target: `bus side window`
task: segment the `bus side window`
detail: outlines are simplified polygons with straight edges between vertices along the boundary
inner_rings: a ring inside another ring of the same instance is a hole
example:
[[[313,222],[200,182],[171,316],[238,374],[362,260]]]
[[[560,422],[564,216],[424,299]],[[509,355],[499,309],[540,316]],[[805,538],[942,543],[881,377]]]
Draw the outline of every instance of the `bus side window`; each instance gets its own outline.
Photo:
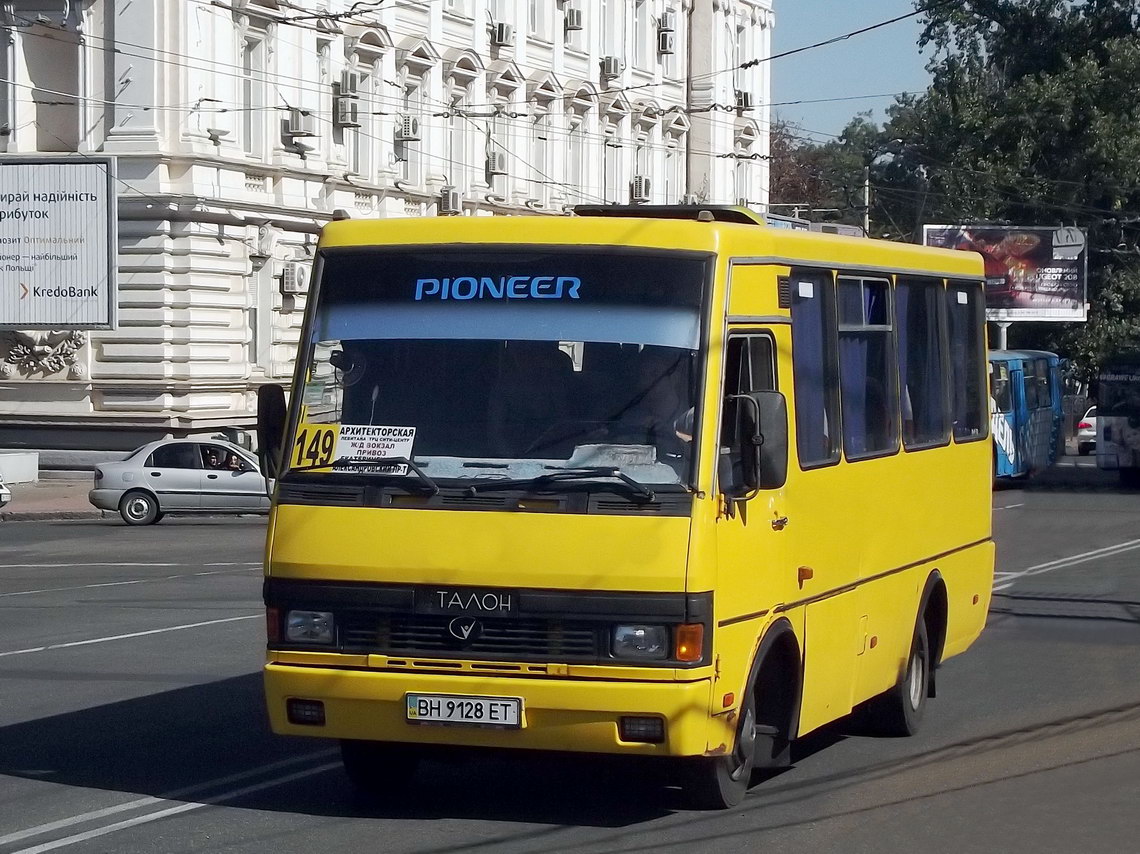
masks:
[[[798,460],[802,469],[836,462],[839,458],[839,432],[838,387],[834,316],[834,288],[831,276],[813,272],[793,271],[791,278],[792,296],[792,336],[795,425]]]
[[[987,434],[985,356],[982,330],[984,326],[984,304],[980,284],[950,281],[946,290],[947,323],[950,358],[950,396],[954,438],[959,441],[984,438]]]
[[[899,278],[896,290],[895,308],[900,396],[904,444],[908,449],[943,444],[948,440],[950,431],[949,416],[946,405],[946,372],[941,319],[943,285],[937,280],[905,279]],[[994,387],[996,396],[998,384],[995,373]]]
[[[742,486],[740,453],[741,443],[737,434],[741,420],[737,416],[739,401],[726,400],[732,395],[776,389],[774,348],[771,337],[761,334],[735,334],[730,336],[726,353],[723,414],[722,418],[718,480],[724,492],[731,494]]]
[[[849,460],[895,452],[898,448],[898,427],[899,413],[894,345],[889,304],[890,286],[886,280],[840,276],[838,281],[839,307],[839,357],[844,449]]]

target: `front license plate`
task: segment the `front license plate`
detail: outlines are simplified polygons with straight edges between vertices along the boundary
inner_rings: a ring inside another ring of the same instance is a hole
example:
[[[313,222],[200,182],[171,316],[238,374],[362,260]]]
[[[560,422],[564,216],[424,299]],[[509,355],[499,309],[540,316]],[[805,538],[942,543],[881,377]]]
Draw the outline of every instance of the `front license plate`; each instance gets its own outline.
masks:
[[[517,698],[408,693],[406,697],[406,718],[411,723],[504,727],[517,728],[521,726],[522,701]]]

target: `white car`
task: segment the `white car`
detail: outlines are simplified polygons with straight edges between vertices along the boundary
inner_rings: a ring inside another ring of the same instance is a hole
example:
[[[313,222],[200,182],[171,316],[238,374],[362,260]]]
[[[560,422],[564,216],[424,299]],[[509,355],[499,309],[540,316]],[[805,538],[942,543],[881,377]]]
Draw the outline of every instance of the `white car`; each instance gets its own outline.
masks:
[[[1088,409],[1077,425],[1078,430],[1077,437],[1077,447],[1079,455],[1088,455],[1095,449],[1096,441],[1096,427],[1097,407],[1093,406]]]
[[[0,509],[6,505],[11,501],[12,495],[11,490],[4,483],[2,475],[0,475]]]
[[[156,523],[167,513],[265,513],[270,508],[266,482],[260,472],[256,456],[243,448],[223,440],[169,439],[150,443],[135,450],[125,460],[97,465],[94,472],[94,487],[89,493],[89,503],[100,509],[118,511],[128,525],[146,525]]]

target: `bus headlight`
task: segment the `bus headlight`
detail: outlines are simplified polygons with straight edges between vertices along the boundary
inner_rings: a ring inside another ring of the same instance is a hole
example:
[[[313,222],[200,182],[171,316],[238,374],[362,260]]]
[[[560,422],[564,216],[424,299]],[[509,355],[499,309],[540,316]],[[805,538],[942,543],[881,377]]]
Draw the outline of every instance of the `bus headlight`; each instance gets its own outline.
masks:
[[[665,626],[647,625],[619,625],[614,628],[612,648],[614,656],[618,658],[656,660],[667,658],[669,651],[669,632]]]
[[[293,610],[288,612],[286,620],[286,638],[290,641],[302,643],[332,644],[334,636],[334,618],[332,612],[325,612],[298,610]]]

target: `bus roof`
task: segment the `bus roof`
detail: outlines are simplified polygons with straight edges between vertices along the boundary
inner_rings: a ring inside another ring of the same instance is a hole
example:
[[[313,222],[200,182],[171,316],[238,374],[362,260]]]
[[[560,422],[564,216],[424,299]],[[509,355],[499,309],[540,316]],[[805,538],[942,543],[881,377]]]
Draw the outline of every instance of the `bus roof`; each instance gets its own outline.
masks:
[[[339,220],[325,226],[319,248],[382,246],[434,246],[463,244],[600,245],[709,252],[751,262],[793,266],[831,267],[859,272],[911,272],[977,280],[985,274],[982,258],[978,253],[933,248],[879,240],[767,227],[761,223],[742,221],[704,221],[661,216],[509,216],[475,216]]]
[[[1060,360],[1058,354],[1047,351],[1033,350],[990,350],[987,357],[991,360],[1011,361],[1016,360],[1033,360],[1043,358],[1054,360]]]

